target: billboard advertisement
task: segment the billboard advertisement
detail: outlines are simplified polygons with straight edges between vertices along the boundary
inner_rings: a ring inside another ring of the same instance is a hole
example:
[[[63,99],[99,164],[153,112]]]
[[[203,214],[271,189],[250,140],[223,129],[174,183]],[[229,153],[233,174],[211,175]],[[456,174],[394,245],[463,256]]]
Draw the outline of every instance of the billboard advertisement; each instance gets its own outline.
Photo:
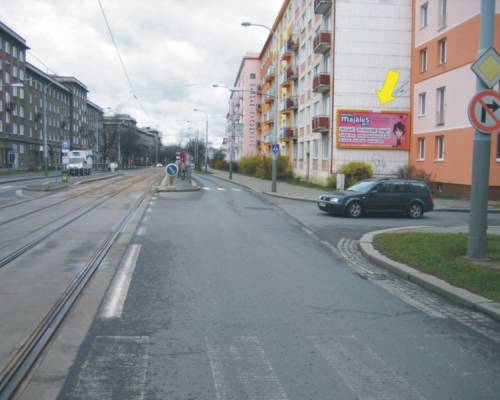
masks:
[[[384,111],[380,112],[357,110],[337,110],[337,122],[336,139],[338,148],[363,149],[396,150],[409,150],[410,142],[410,116],[409,112]]]

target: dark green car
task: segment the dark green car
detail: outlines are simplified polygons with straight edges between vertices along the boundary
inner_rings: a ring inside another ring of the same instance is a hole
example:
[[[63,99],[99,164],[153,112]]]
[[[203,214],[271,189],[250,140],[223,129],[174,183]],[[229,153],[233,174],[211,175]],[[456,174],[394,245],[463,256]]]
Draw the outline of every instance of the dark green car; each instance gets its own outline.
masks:
[[[431,192],[426,183],[422,181],[405,179],[370,179],[361,181],[344,191],[340,192],[334,192],[322,195],[318,199],[317,204],[320,210],[328,213],[340,215],[346,215],[350,217],[357,218],[369,214],[397,214],[406,215],[412,218],[421,218],[425,212],[433,211],[433,202]]]

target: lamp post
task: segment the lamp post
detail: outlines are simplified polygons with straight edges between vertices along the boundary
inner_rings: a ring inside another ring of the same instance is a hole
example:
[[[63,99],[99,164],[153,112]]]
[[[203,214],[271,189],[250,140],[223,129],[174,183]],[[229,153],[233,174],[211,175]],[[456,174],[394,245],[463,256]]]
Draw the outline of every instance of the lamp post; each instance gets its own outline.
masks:
[[[195,112],[199,112],[205,114],[206,118],[206,123],[205,142],[205,173],[207,173],[208,159],[208,122],[209,124],[208,117],[208,113],[202,110],[195,108],[192,110]]]
[[[248,27],[253,26],[260,27],[268,30],[272,36],[272,39],[275,44],[276,51],[275,55],[274,64],[274,94],[275,98],[274,105],[274,133],[272,143],[273,149],[278,142],[278,120],[279,116],[278,103],[278,97],[279,85],[278,80],[279,58],[278,38],[274,35],[274,31],[266,25],[260,24],[256,24],[248,22],[243,22],[241,25],[244,27]],[[272,183],[271,192],[277,192],[277,162],[278,154],[272,151]]]

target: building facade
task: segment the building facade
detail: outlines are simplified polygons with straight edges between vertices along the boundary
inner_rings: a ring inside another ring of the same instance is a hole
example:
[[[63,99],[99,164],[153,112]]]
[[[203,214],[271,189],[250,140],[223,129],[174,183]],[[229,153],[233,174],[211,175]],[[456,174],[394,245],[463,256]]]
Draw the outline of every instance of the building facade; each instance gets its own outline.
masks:
[[[480,24],[480,0],[413,0],[413,7],[412,92],[414,133],[412,142],[410,160],[411,166],[429,175],[438,191],[443,191],[461,196],[468,196],[470,192],[472,168],[473,131],[467,116],[467,105],[476,92],[476,77],[470,67],[476,58],[478,49]],[[500,149],[499,132],[491,136],[490,187],[490,197],[500,198]],[[496,0],[496,7],[494,46],[500,49],[500,1]]]
[[[86,140],[88,148],[94,151],[94,161],[98,163],[102,163],[101,156],[101,152],[100,148],[102,139],[103,121],[104,114],[103,109],[96,104],[87,99],[86,122],[86,127],[85,132]]]
[[[260,54],[260,94],[257,110],[260,116],[257,126],[260,138],[259,153],[270,155],[272,142],[280,143],[280,154],[288,156],[293,174],[304,179],[323,183],[345,163],[359,161],[371,164],[377,176],[395,175],[398,169],[408,164],[411,129],[409,114],[410,108],[411,33],[412,19],[411,0],[392,2],[377,0],[371,1],[369,8],[363,0],[342,1],[322,0],[285,0],[272,27],[273,34],[269,36]],[[382,104],[376,93],[381,89],[388,73],[392,69],[397,70],[399,84],[395,100]],[[249,117],[243,107],[242,121]],[[278,118],[275,122],[275,107],[278,107]],[[364,123],[356,126],[358,119]]]

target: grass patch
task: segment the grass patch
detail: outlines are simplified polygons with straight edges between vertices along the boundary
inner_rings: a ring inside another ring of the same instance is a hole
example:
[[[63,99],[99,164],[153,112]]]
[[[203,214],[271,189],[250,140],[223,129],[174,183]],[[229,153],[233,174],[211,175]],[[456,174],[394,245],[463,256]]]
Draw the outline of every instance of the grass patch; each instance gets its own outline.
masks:
[[[280,179],[279,182],[282,182],[298,186],[307,188],[318,189],[326,191],[334,191],[335,189],[325,185],[323,185],[316,183],[302,180],[299,178],[287,178],[285,179]]]
[[[431,274],[448,282],[453,285],[464,288],[472,292],[493,300],[500,302],[500,236],[488,236],[487,249],[488,258],[492,260],[487,263],[477,263],[465,259],[468,235],[463,234],[411,233],[388,233],[375,236],[374,244],[375,248],[390,258],[408,265],[425,273]]]
[[[205,172],[204,168],[197,168],[193,170],[195,171],[193,172],[199,173],[197,174],[202,174],[211,175],[214,173],[212,172],[207,170],[207,172]]]
[[[19,170],[12,170],[0,171],[0,176],[7,176],[16,175],[25,174],[31,171],[25,170],[21,170],[17,169]],[[31,172],[33,172],[32,170]]]

